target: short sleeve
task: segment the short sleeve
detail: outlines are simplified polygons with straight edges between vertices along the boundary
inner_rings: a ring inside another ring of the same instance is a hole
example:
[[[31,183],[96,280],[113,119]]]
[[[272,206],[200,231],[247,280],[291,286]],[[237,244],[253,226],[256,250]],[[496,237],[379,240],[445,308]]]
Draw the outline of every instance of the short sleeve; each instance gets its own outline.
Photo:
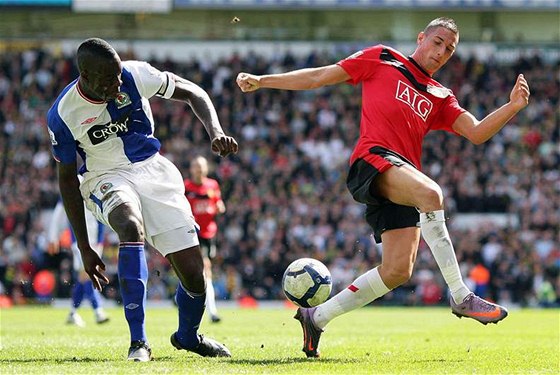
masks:
[[[124,68],[129,71],[132,75],[140,95],[146,98],[150,98],[154,96],[158,96],[167,99],[171,98],[175,90],[175,81],[172,74],[168,72],[163,72],[157,69],[146,62],[136,61],[128,61],[123,64]]]
[[[336,63],[343,68],[351,77],[347,82],[354,85],[370,78],[375,74],[376,67],[378,66],[380,61],[379,57],[383,47],[382,45],[377,45],[357,52],[346,58]]]
[[[457,99],[454,95],[450,95],[442,105],[440,110],[436,119],[434,119],[434,124],[431,128],[431,130],[443,130],[451,132],[456,133],[452,127],[456,120],[462,113],[466,112],[466,110],[460,106]]]
[[[77,158],[76,153],[77,152],[76,141],[67,126],[58,114],[58,106],[55,106],[50,109],[47,115],[47,123],[52,149],[52,153],[55,160],[65,164],[74,162]]]

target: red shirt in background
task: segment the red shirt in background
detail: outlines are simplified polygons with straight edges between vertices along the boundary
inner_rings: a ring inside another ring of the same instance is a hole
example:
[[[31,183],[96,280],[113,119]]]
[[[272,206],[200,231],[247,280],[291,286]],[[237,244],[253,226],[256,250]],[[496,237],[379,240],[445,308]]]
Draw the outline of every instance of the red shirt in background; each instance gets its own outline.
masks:
[[[218,214],[217,202],[221,201],[221,193],[218,182],[216,180],[209,178],[204,178],[202,184],[199,185],[188,179],[184,181],[186,196],[191,206],[195,220],[200,227],[199,236],[202,238],[209,239],[215,237],[217,230],[217,225],[214,217]]]

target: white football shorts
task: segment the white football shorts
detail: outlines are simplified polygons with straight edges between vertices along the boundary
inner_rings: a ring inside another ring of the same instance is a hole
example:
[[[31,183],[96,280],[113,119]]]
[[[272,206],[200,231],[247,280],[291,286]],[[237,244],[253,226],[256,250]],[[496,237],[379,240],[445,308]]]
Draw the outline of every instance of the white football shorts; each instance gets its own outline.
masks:
[[[80,190],[88,209],[103,223],[111,227],[108,221],[109,212],[124,203],[130,204],[138,208],[142,215],[146,240],[164,256],[185,249],[198,245],[197,226],[190,206],[185,195],[183,178],[175,165],[167,159],[158,153],[148,159],[118,169],[100,172],[86,172]]]

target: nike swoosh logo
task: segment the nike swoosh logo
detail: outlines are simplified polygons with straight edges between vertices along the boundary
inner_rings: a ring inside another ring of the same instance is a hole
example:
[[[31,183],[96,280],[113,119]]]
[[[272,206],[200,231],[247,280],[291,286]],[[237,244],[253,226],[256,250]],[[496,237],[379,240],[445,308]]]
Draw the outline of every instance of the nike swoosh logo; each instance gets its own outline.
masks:
[[[314,349],[311,341],[309,341],[308,344],[308,349],[309,351],[313,351]]]
[[[307,349],[308,351],[312,351],[314,350],[311,338],[307,330],[304,330],[304,339],[306,343]]]
[[[497,308],[496,309],[490,312],[472,312],[471,315],[473,316],[491,318],[496,318],[500,316],[501,312],[501,310]]]

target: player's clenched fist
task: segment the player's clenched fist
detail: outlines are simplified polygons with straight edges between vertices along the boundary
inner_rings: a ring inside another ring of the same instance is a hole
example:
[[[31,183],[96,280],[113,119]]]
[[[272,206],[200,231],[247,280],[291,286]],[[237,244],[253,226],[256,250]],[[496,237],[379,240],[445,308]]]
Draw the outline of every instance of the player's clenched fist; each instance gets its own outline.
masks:
[[[238,149],[238,145],[235,139],[229,136],[221,135],[213,139],[211,143],[211,147],[212,151],[218,154],[223,157],[233,153],[233,154],[237,153]]]
[[[258,76],[247,73],[242,72],[238,74],[236,81],[238,85],[243,92],[251,92],[256,90],[260,88],[260,77]]]
[[[513,89],[512,90],[510,96],[510,102],[516,106],[517,110],[520,110],[528,105],[529,98],[530,94],[530,90],[527,82],[523,74],[519,74]]]

